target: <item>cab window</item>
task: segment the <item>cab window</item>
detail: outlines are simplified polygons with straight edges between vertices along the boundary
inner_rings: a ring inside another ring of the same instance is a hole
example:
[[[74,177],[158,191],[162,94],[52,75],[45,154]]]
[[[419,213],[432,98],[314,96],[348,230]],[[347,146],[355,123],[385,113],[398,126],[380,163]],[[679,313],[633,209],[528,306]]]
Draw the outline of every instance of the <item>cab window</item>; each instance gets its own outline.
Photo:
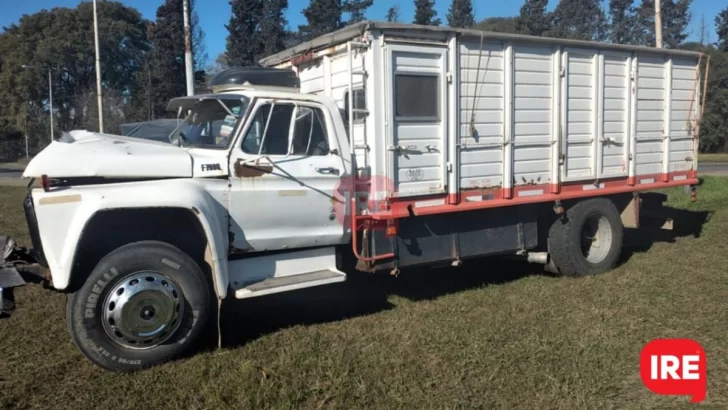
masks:
[[[169,140],[178,141],[185,146],[190,146],[206,148],[225,148],[231,139],[241,117],[247,108],[247,100],[239,99],[207,99],[201,101],[191,108],[190,113],[171,135]]]
[[[261,105],[254,116],[243,140],[242,145],[243,151],[250,154],[286,156],[284,155],[328,155],[329,149],[324,113],[321,108],[294,104],[276,102]]]

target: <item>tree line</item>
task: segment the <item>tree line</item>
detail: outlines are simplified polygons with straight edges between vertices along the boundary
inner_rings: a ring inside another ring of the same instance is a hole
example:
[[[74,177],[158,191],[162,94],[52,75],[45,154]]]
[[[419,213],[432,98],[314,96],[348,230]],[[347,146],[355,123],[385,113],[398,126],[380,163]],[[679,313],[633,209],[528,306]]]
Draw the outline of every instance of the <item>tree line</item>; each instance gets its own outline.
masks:
[[[604,10],[599,0],[561,0],[552,12],[547,10],[548,0],[525,0],[517,16],[488,18],[476,22],[472,0],[450,0],[444,23],[435,9],[435,0],[414,0],[415,11],[411,21],[404,21],[396,3],[380,17],[367,12],[375,0],[311,0],[302,11],[305,21],[296,28],[291,28],[285,17],[289,0],[229,0],[230,17],[227,23],[226,50],[209,64],[204,44],[204,33],[198,22],[195,0],[190,0],[196,86],[203,91],[210,73],[226,67],[255,65],[260,58],[365,19],[486,30],[491,31],[651,46],[655,45],[654,0],[610,0]],[[50,123],[48,69],[53,89],[53,115],[55,130],[82,129],[96,130],[98,116],[96,103],[92,5],[83,1],[76,8],[56,8],[25,16],[0,32],[0,151],[3,141],[31,136],[31,150],[36,150],[48,143]],[[170,116],[165,110],[168,99],[186,94],[185,81],[182,0],[162,0],[153,21],[144,19],[139,11],[120,2],[110,0],[98,3],[105,129],[109,132],[119,132],[120,123],[148,120]],[[718,41],[706,41],[702,34],[700,43],[687,43],[691,0],[661,0],[664,47],[700,50],[711,56],[711,67],[705,116],[701,129],[701,150],[712,151],[727,149],[724,132],[728,124],[728,7],[714,18]]]
[[[52,85],[54,130],[82,129],[98,130],[98,122],[93,25],[93,8],[91,2],[83,2],[74,8],[56,8],[22,16],[18,22],[0,31],[0,150],[3,141],[17,140],[29,135],[31,152],[36,152],[50,141],[49,89]],[[99,45],[102,73],[104,131],[118,133],[121,123],[164,117],[168,99],[186,94],[185,81],[182,0],[164,0],[157,10],[154,22],[144,19],[139,11],[118,1],[98,2]],[[194,61],[201,81],[207,58],[204,45],[204,34],[199,24],[197,15],[193,11],[191,19]],[[0,157],[13,154],[0,152]],[[190,0],[194,11],[195,0]]]

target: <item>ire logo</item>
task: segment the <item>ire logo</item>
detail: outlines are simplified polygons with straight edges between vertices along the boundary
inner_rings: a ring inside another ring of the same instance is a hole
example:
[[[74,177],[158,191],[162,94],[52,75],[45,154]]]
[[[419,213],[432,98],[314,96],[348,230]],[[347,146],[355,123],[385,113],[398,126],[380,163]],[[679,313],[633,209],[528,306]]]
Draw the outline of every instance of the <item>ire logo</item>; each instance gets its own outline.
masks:
[[[640,372],[642,381],[648,389],[655,393],[665,395],[690,395],[692,403],[701,402],[706,397],[707,388],[706,355],[700,344],[690,339],[656,339],[646,344],[640,355]]]

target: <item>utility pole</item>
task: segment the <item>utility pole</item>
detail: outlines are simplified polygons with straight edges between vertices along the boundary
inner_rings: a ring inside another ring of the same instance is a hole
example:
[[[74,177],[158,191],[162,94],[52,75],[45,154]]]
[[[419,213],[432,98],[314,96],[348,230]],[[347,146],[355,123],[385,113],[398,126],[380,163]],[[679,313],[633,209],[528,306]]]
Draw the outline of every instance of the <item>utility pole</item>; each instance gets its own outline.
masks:
[[[96,70],[97,92],[98,108],[99,128],[99,132],[102,133],[104,132],[103,121],[103,115],[102,92],[101,81],[100,54],[99,50],[98,29],[98,24],[97,11],[96,0],[93,0],[94,27],[95,45],[95,64]]]
[[[661,9],[660,0],[655,0],[655,23],[656,45],[657,48],[663,48],[662,33],[662,22]]]
[[[48,69],[49,91],[50,116],[50,127],[51,141],[54,141],[54,123],[53,119],[54,115],[53,110],[53,104],[52,81],[52,72],[50,68]],[[26,153],[27,151],[27,139],[26,141]]]
[[[52,79],[52,72],[53,68],[48,67],[48,75],[49,97],[49,105],[50,125],[51,143],[54,139],[54,126],[53,99],[52,86],[53,88]],[[33,68],[38,69],[43,68],[36,66],[23,64],[25,65],[20,66],[24,69],[29,69]]]
[[[189,0],[183,0],[184,28],[185,54],[186,83],[187,93],[188,97],[194,95],[194,80],[193,67],[192,54],[191,35],[189,11]]]

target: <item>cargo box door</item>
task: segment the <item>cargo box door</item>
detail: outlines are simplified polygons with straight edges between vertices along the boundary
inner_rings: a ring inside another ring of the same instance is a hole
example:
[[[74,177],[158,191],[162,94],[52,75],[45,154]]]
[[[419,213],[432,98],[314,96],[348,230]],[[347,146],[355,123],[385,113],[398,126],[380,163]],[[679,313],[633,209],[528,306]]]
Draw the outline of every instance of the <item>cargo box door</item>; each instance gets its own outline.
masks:
[[[563,153],[564,158],[563,181],[590,179],[596,176],[597,125],[598,99],[598,53],[590,50],[570,49],[565,49],[562,55],[564,72],[563,89],[564,130]]]
[[[600,80],[603,84],[600,88],[598,134],[599,138],[598,147],[599,160],[597,164],[598,178],[625,177],[628,173],[630,140],[630,108],[631,104],[630,81],[631,64],[629,55],[625,53],[609,52],[602,52],[599,62]]]
[[[437,194],[446,192],[446,175],[447,86],[447,48],[425,47],[418,45],[398,45],[387,45],[387,66],[388,73],[386,82],[388,99],[387,146],[387,173],[393,184],[392,195],[401,197],[421,195]]]

